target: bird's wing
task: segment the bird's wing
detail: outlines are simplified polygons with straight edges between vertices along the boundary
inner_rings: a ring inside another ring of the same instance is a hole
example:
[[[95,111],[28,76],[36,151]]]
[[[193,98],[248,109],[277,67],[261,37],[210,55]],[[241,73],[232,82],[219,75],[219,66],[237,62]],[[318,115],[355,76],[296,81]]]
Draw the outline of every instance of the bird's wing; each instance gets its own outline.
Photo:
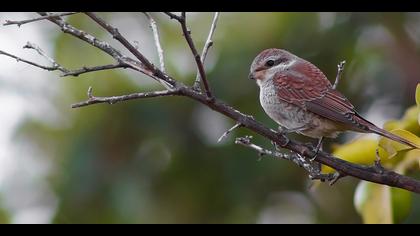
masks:
[[[276,87],[277,96],[282,100],[296,105],[308,111],[312,112],[328,119],[334,120],[347,126],[352,129],[360,131],[367,131],[368,127],[371,123],[360,117],[354,109],[354,106],[339,92],[333,89],[331,84],[325,76],[319,69],[312,65],[305,65],[304,70],[288,70],[276,73],[274,79],[274,83]],[[304,73],[298,73],[295,71],[304,71]]]

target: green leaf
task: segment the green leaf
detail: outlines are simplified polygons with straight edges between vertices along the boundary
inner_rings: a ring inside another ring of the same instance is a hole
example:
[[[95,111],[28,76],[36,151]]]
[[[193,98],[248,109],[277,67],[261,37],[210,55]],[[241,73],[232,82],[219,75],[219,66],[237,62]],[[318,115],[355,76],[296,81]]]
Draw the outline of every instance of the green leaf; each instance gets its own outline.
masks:
[[[407,218],[409,214],[412,207],[412,195],[409,191],[397,188],[391,188],[391,197],[392,203],[393,219],[394,223],[400,223]]]
[[[405,174],[409,169],[414,168],[419,168],[418,164],[420,164],[420,149],[415,149],[413,150],[407,151],[402,159],[395,168],[396,173]]]

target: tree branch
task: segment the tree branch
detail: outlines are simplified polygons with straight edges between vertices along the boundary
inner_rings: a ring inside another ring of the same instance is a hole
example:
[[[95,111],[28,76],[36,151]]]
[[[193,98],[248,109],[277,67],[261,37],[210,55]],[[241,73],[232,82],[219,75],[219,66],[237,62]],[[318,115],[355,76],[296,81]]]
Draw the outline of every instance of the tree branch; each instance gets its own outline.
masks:
[[[189,89],[182,89],[181,91],[187,96],[232,119],[241,123],[245,127],[276,143],[284,148],[292,151],[306,158],[312,158],[316,153],[312,147],[292,140],[288,140],[288,138],[266,127],[251,117],[242,113],[217,99],[212,102],[208,100],[206,96]],[[385,170],[382,172],[378,172],[374,166],[366,166],[354,164],[335,157],[323,151],[319,151],[317,155],[316,161],[332,168],[343,175],[352,176],[364,180],[380,184],[384,184],[390,186],[405,189],[413,192],[420,193],[420,181],[414,179],[410,177],[399,174],[389,170]]]
[[[67,13],[61,13],[51,14],[44,16],[36,18],[25,20],[20,21],[6,20],[6,23],[3,24],[3,26],[12,25],[16,25],[19,27],[24,24],[31,23],[37,21],[45,20],[46,19],[50,19],[56,17],[66,16],[76,14],[79,12],[69,12]]]
[[[55,60],[50,57],[38,46],[37,45],[30,42],[26,42],[28,43],[22,48],[27,49],[32,49],[36,51],[37,53],[45,58],[52,64],[52,68],[55,68],[60,71],[64,73],[66,73],[69,71],[63,67],[55,61]]]
[[[46,18],[50,21],[54,23],[59,26],[64,33],[69,34],[79,39],[88,43],[106,53],[112,57],[121,64],[135,70],[140,72],[156,80],[163,85],[172,89],[173,85],[173,79],[166,75],[163,76],[150,69],[145,67],[145,65],[124,55],[119,51],[111,46],[109,43],[102,41],[91,35],[85,32],[74,27],[68,23],[64,21],[61,17],[55,17],[53,18]],[[37,12],[42,16],[49,15],[45,12]],[[160,77],[155,77],[157,73]]]
[[[86,73],[99,71],[108,70],[119,68],[128,68],[128,65],[124,64],[110,64],[108,65],[97,66],[91,67],[84,67],[80,69],[69,71],[65,73],[62,74],[61,77],[73,76],[76,77],[82,74]]]
[[[203,49],[200,60],[204,67],[204,63],[209,49],[213,44],[212,38],[216,28],[217,23],[219,16],[219,12],[215,12],[214,16],[210,29],[207,39],[203,48]],[[201,77],[199,72],[198,70],[195,82],[193,86],[194,89],[198,89],[200,87],[200,83]]]
[[[171,13],[170,14],[166,13],[168,16],[169,14],[171,18],[174,18],[180,22],[183,33],[183,34],[189,46],[195,60],[199,74],[203,83],[207,97],[210,99],[213,99],[213,96],[210,90],[205,71],[203,63],[202,63],[200,55],[198,53],[193,41],[191,37],[191,33],[187,26],[186,21],[186,13],[184,12],[183,11],[181,17],[176,16]]]
[[[259,156],[264,156],[266,155],[274,157],[291,161],[300,167],[304,168],[308,172],[311,179],[318,179],[322,181],[322,182],[326,181],[330,181],[332,184],[335,183],[337,174],[322,174],[321,169],[319,163],[310,161],[311,160],[306,159],[298,154],[293,153],[291,154],[287,154],[276,151],[272,151],[261,147],[251,142],[252,136],[248,136],[244,137],[236,138],[235,143],[257,151]]]
[[[173,79],[157,68],[141,53],[138,51],[136,47],[129,42],[126,38],[122,36],[118,29],[105,22],[104,20],[95,14],[91,12],[87,12],[86,15],[88,16],[103,28],[109,32],[113,37],[115,39],[118,41],[125,47],[149,70],[153,72],[153,76],[155,76],[163,80],[170,85],[174,86],[174,82]]]
[[[150,27],[152,30],[156,47],[160,63],[160,68],[162,72],[166,73],[164,59],[164,54],[163,50],[161,46],[158,28],[156,22],[150,14],[146,12],[144,12],[149,21]]]
[[[175,19],[179,22],[183,21],[181,20],[183,19],[179,16],[170,12],[165,12],[163,13],[167,15],[171,18],[169,19]]]
[[[219,143],[225,138],[234,130],[241,127],[243,125],[240,123],[236,123],[235,125],[222,134],[222,135],[218,140],[217,142]]]
[[[53,71],[58,70],[58,68],[53,66],[44,66],[19,57],[14,55],[1,50],[0,51],[0,55],[3,55],[16,59],[19,63],[20,61],[33,66],[49,71]]]
[[[157,97],[170,96],[179,95],[179,91],[177,90],[168,90],[158,91],[139,93],[135,93],[126,95],[107,97],[97,97],[93,96],[92,86],[88,90],[88,100],[78,103],[72,104],[71,107],[74,108],[78,108],[87,106],[100,103],[107,103],[111,105],[119,102],[132,100],[139,99]]]

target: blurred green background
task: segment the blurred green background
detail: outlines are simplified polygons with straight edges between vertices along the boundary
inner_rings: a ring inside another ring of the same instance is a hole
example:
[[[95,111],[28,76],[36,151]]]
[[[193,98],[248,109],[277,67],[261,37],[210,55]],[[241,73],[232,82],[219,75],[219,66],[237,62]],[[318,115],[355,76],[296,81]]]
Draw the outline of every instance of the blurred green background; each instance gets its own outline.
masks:
[[[50,118],[28,116],[19,123],[11,139],[17,146],[28,149],[19,158],[23,162],[32,155],[46,166],[42,179],[43,185],[29,179],[32,192],[39,192],[38,202],[27,207],[35,208],[46,200],[50,213],[46,221],[54,223],[362,223],[352,201],[358,180],[347,176],[333,186],[311,183],[305,171],[290,162],[265,157],[261,159],[253,151],[234,144],[235,136],[253,135],[256,143],[271,148],[270,142],[245,129],[237,130],[221,143],[216,140],[234,122],[186,98],[158,98],[134,101],[112,105],[97,105],[75,110],[69,104],[86,99],[87,88],[91,85],[96,96],[118,95],[141,91],[160,89],[160,85],[142,75],[126,70],[117,70],[86,74],[76,78],[64,78],[57,80],[59,73],[41,72],[36,68],[31,68],[32,72],[50,76],[47,90],[37,89],[38,96],[48,97],[42,103],[44,114]],[[415,104],[414,96],[416,84],[420,82],[420,13],[221,13],[214,40],[206,65],[211,86],[217,97],[273,128],[276,124],[265,115],[258,101],[258,87],[247,78],[251,61],[261,50],[272,47],[283,48],[314,63],[333,81],[339,60],[347,60],[346,68],[338,89],[350,99],[360,113],[376,124],[381,126],[387,120],[401,117],[408,107]],[[48,42],[57,61],[67,68],[73,69],[113,62],[107,55],[79,40],[61,33],[59,29],[49,22],[36,22],[37,27],[46,30]],[[168,71],[176,79],[192,85],[196,74],[193,59],[177,23],[160,13],[152,13],[158,23]],[[132,41],[138,42],[138,48],[156,63],[158,60],[147,20],[142,13],[100,13]],[[188,22],[195,42],[200,51],[205,42],[213,13],[188,13]],[[0,190],[0,222],[15,222],[16,205],[22,206],[31,201],[22,196],[13,204],[4,199],[13,188],[13,177]],[[85,15],[66,17],[74,25],[122,49],[123,48]],[[413,206],[404,223],[420,223],[420,197],[413,194]],[[353,133],[327,142],[326,149],[332,143],[344,143],[355,137]],[[30,24],[12,30],[25,32],[31,28]],[[16,85],[11,89],[22,96],[25,92]],[[24,104],[33,108],[42,104],[32,101]],[[294,138],[307,142],[312,140],[294,136]],[[22,82],[37,78],[25,77]]]

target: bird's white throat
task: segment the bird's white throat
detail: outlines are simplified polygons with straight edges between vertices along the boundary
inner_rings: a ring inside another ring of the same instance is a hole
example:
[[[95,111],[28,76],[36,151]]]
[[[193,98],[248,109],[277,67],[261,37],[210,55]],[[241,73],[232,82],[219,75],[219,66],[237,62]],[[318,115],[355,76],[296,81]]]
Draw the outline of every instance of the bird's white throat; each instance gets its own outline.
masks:
[[[296,61],[295,59],[291,60],[286,63],[281,63],[267,70],[263,79],[260,79],[256,80],[257,85],[260,87],[264,86],[265,82],[266,83],[273,78],[276,73],[282,71],[286,70],[293,65]]]

